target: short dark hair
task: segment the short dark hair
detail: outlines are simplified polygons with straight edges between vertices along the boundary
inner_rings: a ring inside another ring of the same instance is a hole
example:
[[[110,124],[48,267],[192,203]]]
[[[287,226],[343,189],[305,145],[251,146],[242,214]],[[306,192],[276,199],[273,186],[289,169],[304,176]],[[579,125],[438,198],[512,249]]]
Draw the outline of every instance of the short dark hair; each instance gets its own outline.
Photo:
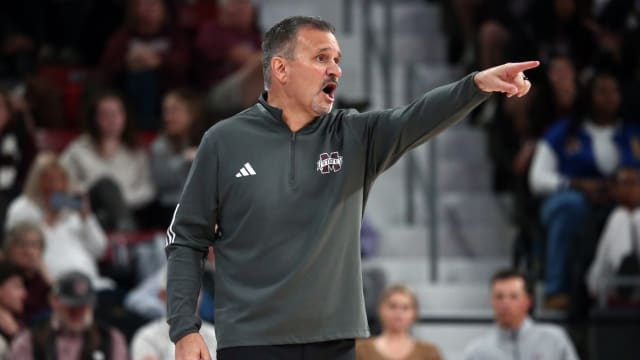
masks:
[[[14,277],[18,277],[22,278],[22,273],[20,269],[15,265],[7,261],[0,261],[0,286],[4,285],[8,280]]]
[[[318,17],[298,16],[292,16],[284,19],[271,27],[266,33],[262,45],[262,64],[265,89],[269,88],[271,84],[271,73],[270,68],[271,60],[276,56],[281,56],[291,59],[295,50],[294,45],[297,34],[300,28],[307,27],[335,34],[335,28],[328,22]]]
[[[490,284],[492,287],[496,282],[511,279],[521,279],[524,285],[524,289],[527,295],[531,297],[533,296],[533,289],[531,283],[527,277],[527,276],[518,270],[514,269],[502,269],[495,272],[491,279]]]

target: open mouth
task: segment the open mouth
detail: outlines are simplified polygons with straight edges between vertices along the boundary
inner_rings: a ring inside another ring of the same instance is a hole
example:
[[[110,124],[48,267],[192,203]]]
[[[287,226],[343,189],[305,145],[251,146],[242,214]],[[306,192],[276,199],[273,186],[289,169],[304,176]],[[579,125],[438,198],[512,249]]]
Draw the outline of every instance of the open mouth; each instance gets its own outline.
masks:
[[[327,83],[322,89],[322,91],[326,94],[327,94],[330,99],[334,99],[334,95],[336,90],[337,90],[337,83],[333,82],[329,82],[331,83]]]

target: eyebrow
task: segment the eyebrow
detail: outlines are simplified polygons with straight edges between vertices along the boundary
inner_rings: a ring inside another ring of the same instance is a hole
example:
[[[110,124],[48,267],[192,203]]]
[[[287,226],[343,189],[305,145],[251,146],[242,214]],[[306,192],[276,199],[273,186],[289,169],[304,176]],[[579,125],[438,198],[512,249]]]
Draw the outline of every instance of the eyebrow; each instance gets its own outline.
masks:
[[[323,52],[332,50],[331,48],[327,47],[323,48],[321,48],[317,51],[319,52]],[[341,58],[342,58],[342,54],[339,50],[338,52],[338,57]]]

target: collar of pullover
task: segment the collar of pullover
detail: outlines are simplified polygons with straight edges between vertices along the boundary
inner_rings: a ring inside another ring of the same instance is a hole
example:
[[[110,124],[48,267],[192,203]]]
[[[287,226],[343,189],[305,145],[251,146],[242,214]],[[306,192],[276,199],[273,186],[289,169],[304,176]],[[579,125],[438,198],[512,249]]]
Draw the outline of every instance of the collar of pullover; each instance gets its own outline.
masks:
[[[283,110],[279,108],[273,106],[268,103],[268,91],[263,91],[258,100],[258,106],[260,110],[264,112],[268,115],[269,120],[274,122],[281,126],[290,131],[289,127],[286,124],[283,119]],[[321,116],[316,118],[302,128],[296,133],[309,133],[314,131],[318,126],[321,121],[319,120],[324,116]]]
[[[502,328],[499,326],[497,327],[499,339],[505,341],[517,341],[518,338],[522,336],[531,328],[533,324],[531,319],[528,316],[523,322],[518,329],[510,329]]]

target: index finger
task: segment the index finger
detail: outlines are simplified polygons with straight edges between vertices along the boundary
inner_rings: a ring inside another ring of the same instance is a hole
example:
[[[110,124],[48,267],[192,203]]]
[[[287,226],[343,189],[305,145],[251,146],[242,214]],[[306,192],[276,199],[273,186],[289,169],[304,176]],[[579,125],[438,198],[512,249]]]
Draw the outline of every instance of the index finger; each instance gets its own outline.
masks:
[[[507,65],[509,66],[509,71],[514,72],[523,72],[523,71],[538,67],[540,65],[540,61],[526,61],[524,62],[511,63]]]

